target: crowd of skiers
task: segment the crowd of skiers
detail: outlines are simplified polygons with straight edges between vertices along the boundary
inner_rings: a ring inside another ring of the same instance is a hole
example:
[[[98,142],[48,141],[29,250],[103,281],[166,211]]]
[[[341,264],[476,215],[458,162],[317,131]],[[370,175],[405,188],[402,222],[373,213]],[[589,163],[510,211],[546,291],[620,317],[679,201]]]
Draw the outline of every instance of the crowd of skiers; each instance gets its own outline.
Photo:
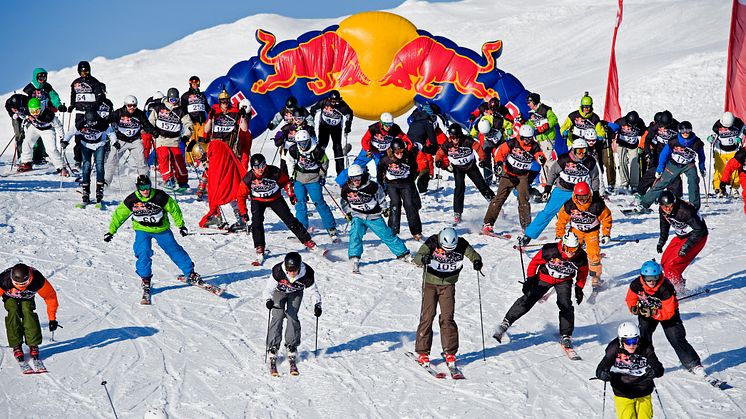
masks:
[[[649,417],[652,380],[664,374],[652,348],[652,334],[659,322],[685,368],[704,377],[700,358],[686,340],[676,296],[686,291],[683,272],[707,243],[708,227],[698,212],[701,205],[700,179],[713,169],[712,190],[715,196],[728,196],[746,182],[743,121],[727,111],[712,127],[713,134],[707,137],[714,166],[706,165],[705,146],[688,121],[677,121],[669,111],[659,112],[647,126],[635,110],[614,121],[603,121],[593,110],[593,99],[586,93],[562,124],[536,92],[527,96],[528,115],[514,115],[494,97],[472,112],[468,128],[447,118],[434,102],[419,104],[409,117],[406,133],[387,112],[365,130],[359,154],[347,165],[353,112],[336,90],[306,110],[291,96],[269,125],[280,157],[279,166],[252,150],[250,102],[235,103],[224,90],[212,106],[199,88],[201,80],[193,75],[183,96],[173,87],[148,99],[143,111],[134,96],[127,96],[118,110],[106,96],[106,86],[91,75],[90,63],[81,61],[71,87],[70,106],[64,106],[42,68],[34,70],[32,83],[5,103],[13,124],[20,172],[28,171],[45,153],[61,177],[80,169],[83,206],[89,203],[92,163],[96,171],[95,201],[101,203],[105,186],[112,183],[122,157],[128,155],[138,174],[135,190],[118,205],[104,239],[108,243],[131,215],[135,238],[136,270],[149,304],[153,238],[192,284],[204,285],[192,261],[171,233],[169,215],[184,237],[189,234],[174,193],[188,191],[189,167],[198,173],[197,199],[207,199],[211,209],[199,226],[250,232],[256,252],[255,266],[263,263],[266,246],[264,227],[265,211],[270,208],[306,248],[324,253],[312,238],[307,202],[313,202],[332,243],[340,242],[336,220],[324,194],[330,197],[349,225],[348,255],[354,272],[359,274],[365,234],[369,228],[397,258],[423,267],[423,297],[415,348],[420,363],[429,367],[433,319],[439,306],[442,349],[449,367],[455,367],[459,331],[454,320],[454,288],[467,257],[477,272],[483,268],[482,258],[457,230],[463,214],[467,176],[487,202],[480,234],[509,238],[494,227],[512,191],[517,195],[520,231],[516,247],[522,256],[556,217],[555,240],[541,244],[523,274],[523,293],[506,313],[493,336],[500,343],[512,325],[552,291],[557,293],[561,346],[571,351],[574,325],[573,293],[576,305],[583,303],[585,282],[590,274],[593,296],[603,288],[601,246],[611,243],[613,217],[604,199],[612,195],[634,195],[634,205],[626,214],[645,213],[654,202],[659,206],[661,264],[647,260],[630,286],[625,303],[639,324],[624,322],[597,369],[597,378],[612,382],[620,417]],[[288,318],[284,344],[293,360],[300,341],[298,310],[305,289],[313,293],[315,317],[321,316],[321,296],[315,282],[315,271],[293,251],[271,270],[265,293],[271,319],[267,339],[268,352],[274,361],[280,347],[283,318]],[[41,273],[21,263],[0,274],[9,344],[22,362],[22,340],[29,344],[32,359],[38,359],[39,322],[29,302],[37,292],[47,301],[50,331],[57,327],[55,291]],[[453,225],[424,239],[420,211],[431,180],[440,181],[445,171],[453,174]],[[400,236],[402,207],[412,239],[422,245],[412,256]],[[148,160],[153,149],[164,189],[152,185]],[[341,192],[339,204],[325,184],[332,166]],[[230,203],[236,220],[230,226],[219,205]],[[63,128],[65,113],[75,113],[73,129]],[[73,141],[74,168],[67,160],[66,147]],[[531,201],[545,204],[532,219]],[[688,184],[688,201],[683,200],[682,175]],[[667,248],[671,226],[676,234]],[[293,215],[282,193],[296,209]]]

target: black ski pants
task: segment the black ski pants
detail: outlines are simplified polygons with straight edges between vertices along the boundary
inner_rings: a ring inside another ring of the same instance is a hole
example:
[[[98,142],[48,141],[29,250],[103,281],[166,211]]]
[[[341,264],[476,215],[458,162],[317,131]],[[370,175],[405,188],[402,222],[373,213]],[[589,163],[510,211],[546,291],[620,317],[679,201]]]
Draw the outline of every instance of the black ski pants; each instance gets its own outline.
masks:
[[[255,200],[251,200],[251,231],[255,248],[266,246],[264,227],[265,211],[268,207],[276,214],[293,234],[304,244],[311,240],[311,236],[296,217],[292,215],[288,206],[284,199],[281,196],[272,201],[266,202]]]
[[[465,189],[465,177],[468,176],[485,199],[489,202],[494,198],[494,193],[486,183],[476,164],[472,163],[470,167],[465,170],[455,167],[453,172],[455,181],[455,185],[453,203],[454,213],[463,214]]]
[[[341,124],[337,126],[331,126],[322,122],[319,125],[319,146],[325,149],[329,143],[330,139],[331,139],[334,158],[334,163],[337,175],[344,170],[344,160],[342,142],[342,128]]]
[[[505,316],[505,318],[511,325],[525,314],[554,286],[557,296],[556,304],[559,308],[559,327],[561,335],[572,336],[574,329],[574,308],[571,300],[572,286],[573,280],[568,280],[554,285],[538,280],[525,294],[516,300]]]
[[[83,143],[83,136],[79,134],[74,136],[73,154],[74,152],[74,161],[77,163],[82,164],[83,160],[83,155],[82,151]],[[80,121],[84,120],[85,116],[84,117],[84,112],[76,111],[74,125],[77,126]]]
[[[641,337],[652,343],[653,341],[652,336],[658,325],[660,323],[667,339],[673,348],[682,364],[685,368],[690,369],[701,364],[700,358],[696,352],[686,339],[686,332],[678,310],[671,319],[662,321],[656,320],[650,317],[638,316],[640,332]]]
[[[644,173],[639,182],[637,191],[640,195],[644,195],[652,186],[656,182],[655,174],[658,166],[651,164]],[[683,196],[683,188],[681,178],[677,176],[667,187],[667,189],[674,193],[679,198]]]
[[[417,200],[419,197],[415,187],[414,183],[389,183],[386,190],[390,200],[390,214],[388,220],[388,225],[394,234],[398,235],[400,231],[401,214],[403,205],[405,210],[408,222],[410,232],[413,236],[422,233],[422,225],[418,210]]]

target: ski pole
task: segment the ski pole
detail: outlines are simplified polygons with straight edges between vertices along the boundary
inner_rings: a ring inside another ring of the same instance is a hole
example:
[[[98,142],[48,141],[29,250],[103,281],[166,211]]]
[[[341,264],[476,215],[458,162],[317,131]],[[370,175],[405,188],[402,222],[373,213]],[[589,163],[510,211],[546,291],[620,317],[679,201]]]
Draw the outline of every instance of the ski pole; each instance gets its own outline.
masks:
[[[602,418],[604,417],[605,413],[606,397],[607,383],[608,382],[604,381],[603,399],[602,406]]]
[[[713,158],[715,141],[711,144],[711,147],[709,159],[709,163],[707,168],[708,172],[707,180],[705,182],[706,200],[705,207],[708,208],[709,206],[709,199],[708,184],[710,184],[711,180],[712,172],[714,171],[712,163]]]
[[[267,129],[264,134],[264,139],[262,140],[262,144],[259,151],[259,154],[261,154],[264,146],[271,130]]]
[[[315,330],[315,343],[314,356],[317,357],[318,355],[318,331],[319,317],[316,317]]]
[[[345,232],[349,227],[350,223],[347,219],[347,215],[346,214],[334,197],[325,185],[322,185],[322,186],[334,203],[335,205],[344,216],[347,223],[345,228]]]
[[[525,268],[523,258],[523,252],[521,247],[519,246],[517,246],[518,252],[519,250],[519,255],[521,263],[522,273],[524,283],[526,280]]]
[[[265,364],[267,362],[268,342],[270,328],[271,310],[273,309],[268,309],[268,315],[267,330],[265,342],[265,356],[264,360]]]
[[[476,271],[477,277],[478,291],[478,295],[480,314],[480,321],[481,333],[483,349],[483,361],[487,362],[486,361],[486,353],[484,333],[483,319],[482,306],[481,294],[480,275],[484,275],[480,271]]]
[[[527,244],[523,246],[515,245],[513,245],[513,249],[519,250],[519,251],[523,252],[525,248],[541,247],[547,244],[552,244],[551,242],[549,243],[539,243]]]
[[[115,419],[118,419],[118,416],[115,409],[111,398],[107,387],[107,380],[106,382],[105,380],[101,382],[101,384],[104,388],[106,392],[108,400],[109,400],[110,404],[111,407],[114,414]]]
[[[661,400],[658,390],[657,392],[657,387],[654,387],[654,390],[658,399],[659,403],[661,407],[661,412],[663,416],[664,419],[666,419],[667,416],[666,415],[664,407],[661,401]]]
[[[16,135],[14,135],[6,146],[3,150],[4,151],[0,152],[0,157],[2,157],[2,156],[8,148],[14,141],[16,137]]]
[[[707,294],[711,291],[709,290],[711,289],[707,288],[702,291],[680,298],[677,300],[680,302],[687,299],[703,294]]]
[[[610,241],[612,242],[621,243],[625,243],[630,242],[639,243],[639,239],[637,238],[633,239],[615,239]]]

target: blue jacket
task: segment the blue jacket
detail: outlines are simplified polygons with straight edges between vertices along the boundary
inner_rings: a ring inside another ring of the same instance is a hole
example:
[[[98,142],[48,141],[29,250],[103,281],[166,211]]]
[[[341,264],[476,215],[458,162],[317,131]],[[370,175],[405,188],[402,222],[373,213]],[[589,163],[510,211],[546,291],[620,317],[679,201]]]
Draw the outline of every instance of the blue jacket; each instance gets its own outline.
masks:
[[[677,137],[665,145],[660,154],[658,162],[657,172],[660,173],[664,172],[665,167],[671,158],[672,152],[672,147],[676,147],[678,145],[691,149],[696,152],[699,163],[699,168],[700,172],[705,172],[705,160],[704,147],[702,142],[693,132],[689,139],[684,138],[678,133]]]

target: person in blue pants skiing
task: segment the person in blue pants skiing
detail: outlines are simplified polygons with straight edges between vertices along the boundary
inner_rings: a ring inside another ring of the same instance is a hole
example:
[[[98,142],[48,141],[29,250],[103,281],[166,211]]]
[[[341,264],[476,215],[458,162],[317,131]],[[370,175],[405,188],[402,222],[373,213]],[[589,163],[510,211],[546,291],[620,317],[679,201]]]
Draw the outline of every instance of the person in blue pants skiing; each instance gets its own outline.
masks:
[[[583,139],[577,139],[572,142],[571,151],[560,156],[555,164],[551,166],[546,176],[548,185],[555,185],[550,197],[544,208],[525,229],[524,234],[518,237],[518,246],[525,246],[533,239],[538,237],[564,204],[571,199],[575,185],[581,181],[590,184],[594,195],[598,195],[600,183],[596,160],[588,152],[588,143]]]
[[[309,132],[304,130],[300,130],[295,133],[295,143],[288,150],[284,157],[286,161],[288,172],[294,183],[296,218],[300,221],[304,228],[308,229],[309,225],[307,206],[307,198],[309,197],[316,207],[322,220],[323,225],[333,242],[339,242],[336,227],[336,222],[328,205],[324,200],[322,190],[329,164],[329,160],[322,148],[317,147],[317,139],[311,136]]]
[[[154,238],[161,248],[181,270],[188,283],[199,285],[204,284],[200,275],[194,271],[194,263],[188,254],[176,241],[170,228],[169,213],[172,217],[182,236],[188,235],[188,230],[184,223],[181,211],[177,202],[165,192],[159,189],[152,189],[150,178],[146,175],[139,175],[136,184],[137,190],[125,198],[115,210],[108,231],[104,236],[104,242],[110,242],[120,226],[132,215],[135,238],[133,248],[137,259],[136,264],[136,272],[142,280],[143,296],[143,304],[149,304],[152,273],[152,242]]]
[[[390,209],[382,187],[369,179],[368,175],[360,165],[352,164],[348,169],[348,180],[341,190],[341,204],[347,219],[351,224],[351,229],[349,235],[348,257],[353,261],[353,273],[359,273],[359,266],[360,258],[363,252],[363,237],[369,228],[381,239],[398,259],[408,262],[412,261],[411,255],[401,239],[393,233],[382,217],[388,217]]]

